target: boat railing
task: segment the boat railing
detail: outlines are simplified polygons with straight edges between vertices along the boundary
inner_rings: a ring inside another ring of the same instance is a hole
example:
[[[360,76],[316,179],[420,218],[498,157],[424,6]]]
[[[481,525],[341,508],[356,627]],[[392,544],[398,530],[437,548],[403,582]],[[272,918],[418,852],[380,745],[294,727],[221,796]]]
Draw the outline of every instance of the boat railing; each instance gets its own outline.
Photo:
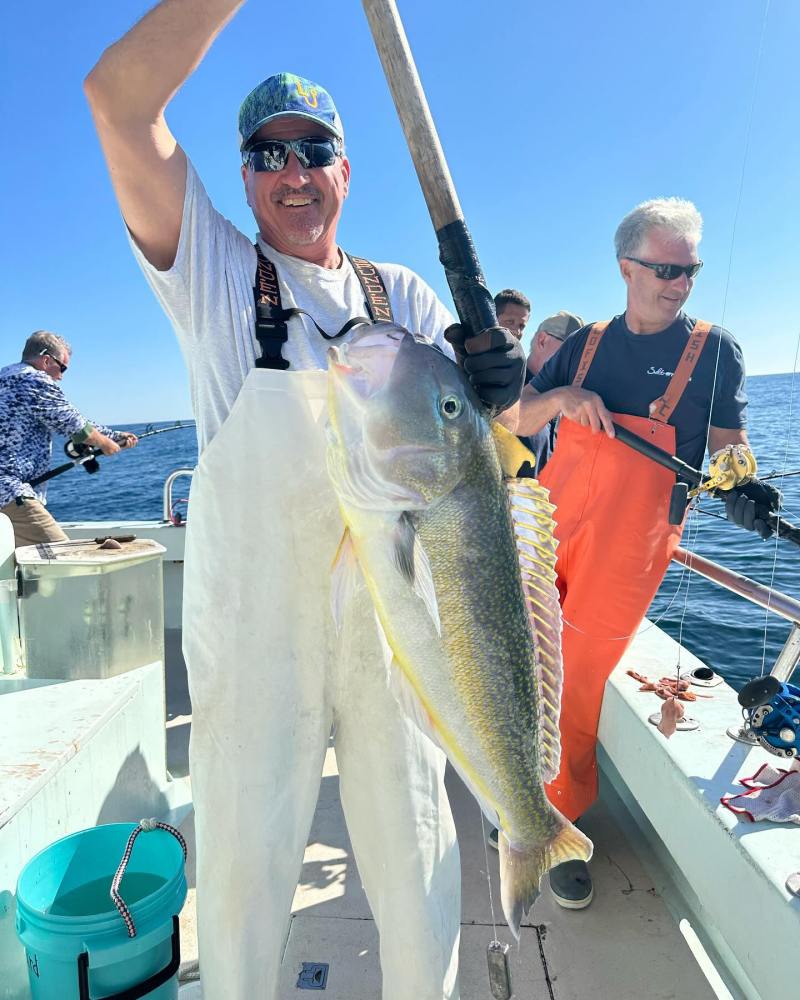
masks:
[[[792,622],[792,629],[770,673],[782,682],[788,681],[800,661],[800,601],[703,557],[679,547],[673,555],[673,560],[718,585],[743,597],[750,602]]]
[[[170,473],[165,482],[163,492],[163,521],[175,523],[173,520],[173,508],[174,504],[172,495],[174,482],[181,477],[187,477],[192,478],[194,469],[189,468],[181,468]]]

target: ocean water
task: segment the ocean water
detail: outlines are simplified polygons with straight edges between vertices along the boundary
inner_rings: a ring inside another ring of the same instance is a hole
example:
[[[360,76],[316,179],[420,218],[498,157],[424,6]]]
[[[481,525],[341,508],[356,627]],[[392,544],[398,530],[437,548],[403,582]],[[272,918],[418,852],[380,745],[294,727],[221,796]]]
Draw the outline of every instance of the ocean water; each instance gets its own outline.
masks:
[[[763,661],[768,672],[790,631],[789,623],[673,563],[651,607],[649,617],[737,687],[761,672]],[[194,427],[188,424],[179,429],[143,440],[135,450],[100,459],[101,471],[91,476],[79,467],[51,480],[48,493],[50,510],[59,520],[161,519],[163,482],[172,470],[193,467],[198,459]],[[765,541],[711,515],[725,513],[722,502],[708,498],[701,507],[710,514],[691,514],[683,539],[684,547],[800,600],[800,548],[786,541]],[[761,475],[780,470],[800,470],[800,375],[755,376],[748,379],[749,433]],[[783,488],[786,508],[800,519],[800,476],[774,482]],[[173,496],[178,501],[188,496],[188,479],[177,481]],[[62,464],[61,443],[55,443],[53,465]],[[140,424],[125,427],[139,433],[146,427]]]

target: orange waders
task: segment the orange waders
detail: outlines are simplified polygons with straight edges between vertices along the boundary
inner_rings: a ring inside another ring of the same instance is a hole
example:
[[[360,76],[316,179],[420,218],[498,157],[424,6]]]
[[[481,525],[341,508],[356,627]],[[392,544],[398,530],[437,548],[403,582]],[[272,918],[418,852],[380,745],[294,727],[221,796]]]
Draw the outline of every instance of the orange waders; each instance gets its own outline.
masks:
[[[590,806],[597,796],[596,735],[606,680],[630,643],[657,590],[681,537],[682,527],[667,523],[674,474],[615,439],[562,418],[555,451],[539,478],[556,506],[556,536],[559,542],[556,568],[564,621],[563,640],[564,681],[560,722],[562,749],[560,774],[546,789],[553,804],[572,821]],[[663,396],[651,404],[651,418],[614,413],[614,421],[671,454],[675,455],[675,428],[666,422],[680,399],[711,326],[698,321]],[[596,324],[590,333],[573,384],[581,385],[608,323]]]

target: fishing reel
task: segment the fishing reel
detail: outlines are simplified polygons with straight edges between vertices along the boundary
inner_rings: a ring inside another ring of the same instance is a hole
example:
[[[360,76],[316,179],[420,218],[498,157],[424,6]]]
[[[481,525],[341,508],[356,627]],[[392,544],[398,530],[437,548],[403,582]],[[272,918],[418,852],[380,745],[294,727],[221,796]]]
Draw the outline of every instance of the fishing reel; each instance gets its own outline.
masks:
[[[781,757],[794,758],[800,757],[800,687],[780,682],[776,677],[767,676],[752,680],[739,692],[738,699],[752,736],[769,752]]]
[[[730,444],[715,452],[710,458],[708,476],[705,481],[689,492],[690,499],[703,492],[716,490],[727,492],[738,486],[746,484],[754,478],[757,472],[757,463],[754,455],[747,445],[739,444]]]
[[[94,474],[100,470],[100,466],[95,454],[97,454],[91,446],[84,444],[79,444],[68,438],[64,445],[64,451],[68,458],[77,463],[82,464],[88,474]],[[84,457],[88,455],[91,457]]]

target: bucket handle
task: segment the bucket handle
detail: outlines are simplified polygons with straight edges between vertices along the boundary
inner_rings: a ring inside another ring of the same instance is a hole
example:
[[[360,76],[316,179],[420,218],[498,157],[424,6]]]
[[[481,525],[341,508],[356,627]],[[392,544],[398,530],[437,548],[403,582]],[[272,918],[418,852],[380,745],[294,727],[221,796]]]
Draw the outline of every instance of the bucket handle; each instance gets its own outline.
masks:
[[[167,966],[141,983],[122,991],[96,1000],[139,1000],[169,981],[177,973],[180,966],[180,941],[179,918],[175,914],[172,918],[173,926],[171,939],[172,949],[171,959]],[[92,1000],[89,988],[89,952],[83,952],[77,958],[78,974],[79,1000]]]
[[[185,840],[178,830],[171,825],[152,819],[142,819],[132,832],[128,840],[120,863],[112,881],[110,895],[113,902],[126,924],[129,937],[133,938],[136,934],[136,928],[128,907],[119,893],[119,888],[129,862],[134,844],[140,833],[161,829],[173,835],[179,842],[182,848],[185,862],[187,855],[187,846]]]

